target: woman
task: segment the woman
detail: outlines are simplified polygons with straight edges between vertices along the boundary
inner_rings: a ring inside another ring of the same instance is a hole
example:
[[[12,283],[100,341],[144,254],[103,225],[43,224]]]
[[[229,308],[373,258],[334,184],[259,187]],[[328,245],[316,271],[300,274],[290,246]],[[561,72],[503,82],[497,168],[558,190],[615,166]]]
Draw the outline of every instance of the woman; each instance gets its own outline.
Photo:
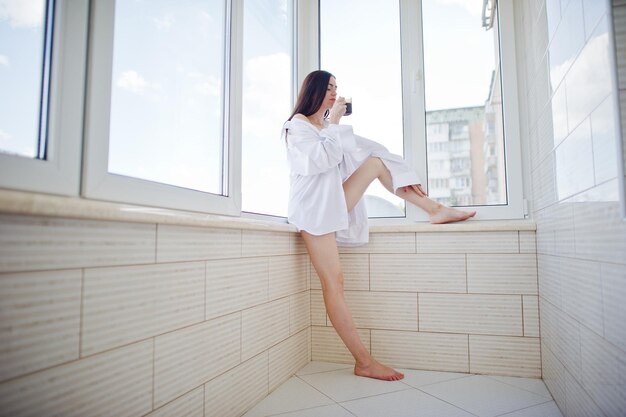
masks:
[[[446,207],[428,198],[417,176],[401,157],[391,154],[381,145],[354,134],[350,125],[338,125],[346,110],[345,98],[337,96],[337,84],[334,76],[326,71],[314,71],[307,76],[302,85],[294,111],[284,126],[291,173],[291,187],[289,201],[288,220],[300,230],[312,263],[321,281],[326,310],[335,329],[355,359],[355,375],[387,380],[401,380],[405,375],[375,361],[361,342],[344,298],[343,277],[339,258],[338,245],[360,245],[368,242],[368,226],[363,195],[370,183],[377,179],[392,193],[425,210],[429,215],[431,223],[445,223],[464,220],[475,215],[475,212],[466,212]]]

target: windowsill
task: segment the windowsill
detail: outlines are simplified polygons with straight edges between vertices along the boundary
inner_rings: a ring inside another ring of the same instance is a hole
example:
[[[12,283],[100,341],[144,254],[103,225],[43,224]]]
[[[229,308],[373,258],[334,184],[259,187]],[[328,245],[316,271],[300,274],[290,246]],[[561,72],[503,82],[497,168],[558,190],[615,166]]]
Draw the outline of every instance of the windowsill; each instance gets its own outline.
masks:
[[[165,224],[175,225],[288,232],[297,232],[295,226],[273,220],[267,220],[242,217],[234,217],[176,210],[132,205],[79,198],[5,190],[0,190],[0,213],[21,215],[44,216],[90,220],[112,221]],[[535,222],[528,220],[475,220],[459,223],[435,225],[424,222],[417,223],[392,221],[383,224],[383,220],[377,219],[370,227],[371,233],[418,232],[497,231],[536,231]]]

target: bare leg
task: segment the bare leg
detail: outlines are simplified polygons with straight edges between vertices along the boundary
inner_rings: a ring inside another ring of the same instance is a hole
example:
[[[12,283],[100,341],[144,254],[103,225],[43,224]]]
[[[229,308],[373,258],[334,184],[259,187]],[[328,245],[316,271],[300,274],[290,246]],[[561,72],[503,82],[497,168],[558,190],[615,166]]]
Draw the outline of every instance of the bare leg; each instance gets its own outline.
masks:
[[[356,362],[354,370],[356,375],[385,380],[397,380],[402,379],[404,375],[375,361],[371,356],[361,341],[344,298],[343,275],[334,233],[316,236],[303,231],[302,235],[312,262],[320,278],[326,310],[335,329],[342,340],[354,357]]]
[[[431,223],[447,223],[465,220],[475,215],[475,211],[467,212],[444,206],[426,197],[419,196],[413,189],[409,187],[405,190],[401,187],[396,191],[393,190],[391,175],[380,158],[370,157],[343,183],[343,185],[348,211],[352,209],[362,197],[368,187],[374,179],[379,179],[386,189],[407,201],[421,208],[428,213]]]

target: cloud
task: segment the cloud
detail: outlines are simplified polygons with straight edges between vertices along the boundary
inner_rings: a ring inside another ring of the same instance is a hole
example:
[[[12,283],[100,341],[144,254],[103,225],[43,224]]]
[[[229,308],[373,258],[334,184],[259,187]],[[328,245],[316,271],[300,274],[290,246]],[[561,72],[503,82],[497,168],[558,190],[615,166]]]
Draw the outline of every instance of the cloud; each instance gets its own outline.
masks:
[[[29,28],[33,28],[42,26],[44,18],[44,10],[45,12],[44,2],[40,0],[0,0],[0,20],[8,20],[12,27]]]
[[[152,21],[157,28],[158,29],[162,31],[167,31],[171,28],[174,23],[174,18],[170,15],[165,15],[167,16],[159,17],[154,17],[153,16]]]
[[[135,93],[141,94],[146,92],[150,90],[159,90],[159,85],[155,83],[151,83],[145,80],[140,74],[133,70],[127,70],[129,71],[122,72],[120,76],[117,81],[117,86],[125,90]]]
[[[5,55],[0,54],[0,66],[4,66],[6,67],[10,66],[10,62],[8,57]]]
[[[8,142],[11,138],[11,136],[7,133],[1,129],[0,130],[0,143]]]
[[[202,95],[218,97],[220,96],[221,88],[221,84],[220,80],[216,77],[209,75],[201,77],[204,79],[194,85],[195,91]]]
[[[467,12],[474,16],[481,17],[483,8],[483,2],[480,0],[437,0],[440,4],[452,6],[460,6],[466,9]]]

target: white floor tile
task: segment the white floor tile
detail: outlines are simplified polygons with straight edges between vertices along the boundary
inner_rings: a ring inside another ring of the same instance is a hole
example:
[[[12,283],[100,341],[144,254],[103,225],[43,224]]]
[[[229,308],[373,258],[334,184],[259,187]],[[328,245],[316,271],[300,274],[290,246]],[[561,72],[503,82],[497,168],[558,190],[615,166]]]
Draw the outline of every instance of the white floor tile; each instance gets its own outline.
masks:
[[[550,400],[552,397],[545,384],[542,379],[526,378],[515,377],[495,376],[490,376],[488,377],[496,380],[516,387],[524,390],[529,391],[542,396]]]
[[[559,409],[554,401],[550,401],[545,403],[510,413],[502,415],[501,417],[563,417]]]
[[[267,416],[325,405],[333,404],[333,401],[306,383],[294,376],[280,386],[268,396],[244,415],[246,417],[256,417]]]
[[[493,417],[546,402],[546,398],[541,396],[495,380],[485,376],[473,376],[425,386],[419,389],[481,417]]]
[[[446,372],[404,369],[400,369],[398,370],[406,375],[402,382],[416,388],[428,385],[451,380],[471,376],[470,374]]]
[[[466,412],[454,406],[415,389],[406,390],[342,403],[340,404],[359,417],[439,417],[443,416],[448,417],[472,417],[472,414]]]
[[[337,404],[333,405],[318,407],[281,414],[275,415],[271,417],[355,417],[354,415],[341,406]]]
[[[306,375],[324,372],[333,371],[341,369],[353,369],[354,365],[344,364],[339,364],[327,362],[316,361],[312,361],[298,371],[295,375]]]
[[[411,388],[399,381],[383,381],[370,378],[360,377],[354,375],[352,369],[344,369],[340,370],[299,376],[305,381],[334,400],[338,402],[346,401]]]

